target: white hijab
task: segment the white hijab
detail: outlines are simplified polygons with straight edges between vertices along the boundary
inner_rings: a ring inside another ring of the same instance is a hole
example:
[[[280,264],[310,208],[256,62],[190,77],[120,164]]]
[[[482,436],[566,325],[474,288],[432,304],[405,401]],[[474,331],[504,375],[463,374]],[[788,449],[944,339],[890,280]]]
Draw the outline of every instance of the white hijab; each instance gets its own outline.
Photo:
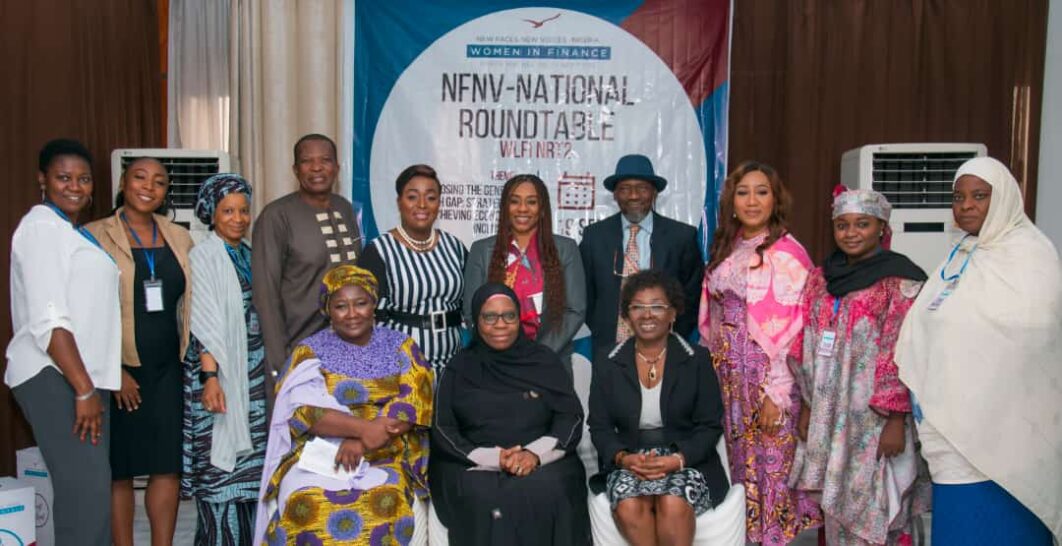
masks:
[[[895,356],[901,378],[917,398],[925,418],[974,467],[1007,490],[1046,524],[1055,537],[1062,537],[1062,268],[1057,250],[1025,214],[1018,184],[1006,167],[995,159],[984,157],[966,161],[955,176],[973,175],[993,186],[989,210],[979,234],[963,239],[950,265],[944,264],[933,272],[907,316],[900,333]],[[970,262],[953,293],[933,312],[927,308],[946,286],[941,270],[947,265],[947,276],[957,273],[968,257]]]

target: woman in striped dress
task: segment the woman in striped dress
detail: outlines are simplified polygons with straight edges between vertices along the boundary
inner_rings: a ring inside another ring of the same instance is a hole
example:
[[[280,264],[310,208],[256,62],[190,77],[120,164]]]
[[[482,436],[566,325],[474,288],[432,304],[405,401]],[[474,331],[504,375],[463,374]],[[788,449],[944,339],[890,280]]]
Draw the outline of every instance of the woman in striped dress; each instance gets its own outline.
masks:
[[[185,358],[184,375],[184,432],[181,496],[195,498],[197,510],[197,525],[195,540],[197,546],[239,546],[251,544],[260,478],[262,473],[266,443],[266,400],[263,359],[264,351],[258,316],[251,299],[250,248],[243,239],[250,224],[251,187],[246,180],[236,174],[219,174],[206,180],[200,189],[195,210],[197,217],[212,228],[212,232],[190,252],[193,288],[191,319],[191,339]]]
[[[367,247],[359,261],[359,266],[369,270],[379,279],[380,296],[376,316],[379,323],[408,335],[417,343],[437,374],[461,347],[461,307],[464,288],[463,271],[468,251],[463,243],[453,235],[433,228],[440,207],[441,185],[434,169],[426,165],[412,165],[401,172],[396,181],[397,207],[400,213],[400,224],[376,239]]]

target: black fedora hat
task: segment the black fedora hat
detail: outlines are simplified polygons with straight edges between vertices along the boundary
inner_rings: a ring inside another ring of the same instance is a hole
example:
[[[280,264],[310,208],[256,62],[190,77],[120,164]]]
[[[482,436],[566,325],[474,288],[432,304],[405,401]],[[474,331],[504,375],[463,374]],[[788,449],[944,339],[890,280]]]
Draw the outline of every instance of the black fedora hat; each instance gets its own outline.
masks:
[[[608,191],[613,192],[617,184],[622,180],[633,179],[643,180],[653,184],[658,192],[663,191],[667,185],[667,180],[655,174],[652,163],[648,157],[638,154],[632,154],[621,157],[617,163],[615,173],[604,180],[604,186]]]

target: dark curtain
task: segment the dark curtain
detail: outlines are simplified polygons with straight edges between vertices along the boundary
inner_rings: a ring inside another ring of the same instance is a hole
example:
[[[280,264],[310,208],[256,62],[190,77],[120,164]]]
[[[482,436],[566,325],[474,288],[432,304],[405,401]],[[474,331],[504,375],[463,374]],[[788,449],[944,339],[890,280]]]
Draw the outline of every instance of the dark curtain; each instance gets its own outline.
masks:
[[[734,6],[731,83],[729,166],[748,158],[776,166],[796,198],[790,226],[817,262],[833,245],[828,221],[832,187],[839,182],[841,156],[845,151],[865,144],[903,142],[984,142],[990,154],[1009,166],[1023,186],[1030,217],[1034,209],[1048,0],[736,0]]]
[[[93,153],[95,186],[92,213],[97,218],[111,210],[110,152],[117,147],[158,147],[161,143],[160,115],[161,105],[158,31],[155,0],[94,0],[90,2],[55,0],[0,0],[0,104],[0,167],[3,201],[0,210],[0,274],[4,288],[0,293],[0,342],[5,349],[11,335],[9,280],[10,238],[23,214],[42,199],[37,182],[37,151],[51,138],[68,137],[82,141]],[[0,385],[0,475],[14,474],[14,450],[30,444],[31,436],[8,389]]]

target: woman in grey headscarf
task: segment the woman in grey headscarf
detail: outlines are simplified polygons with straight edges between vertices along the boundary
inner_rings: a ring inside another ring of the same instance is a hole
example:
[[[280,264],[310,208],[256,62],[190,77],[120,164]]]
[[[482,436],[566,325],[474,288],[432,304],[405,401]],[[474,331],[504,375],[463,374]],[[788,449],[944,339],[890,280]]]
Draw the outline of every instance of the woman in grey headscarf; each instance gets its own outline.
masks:
[[[263,359],[264,351],[257,313],[251,299],[251,250],[244,238],[251,221],[249,209],[252,190],[248,182],[237,174],[219,174],[206,180],[200,188],[195,209],[196,216],[212,230],[190,253],[193,290],[191,309],[191,339],[185,359],[182,488],[182,495],[195,497],[198,515],[196,545],[233,544],[251,544],[257,498],[266,444],[266,410]]]

